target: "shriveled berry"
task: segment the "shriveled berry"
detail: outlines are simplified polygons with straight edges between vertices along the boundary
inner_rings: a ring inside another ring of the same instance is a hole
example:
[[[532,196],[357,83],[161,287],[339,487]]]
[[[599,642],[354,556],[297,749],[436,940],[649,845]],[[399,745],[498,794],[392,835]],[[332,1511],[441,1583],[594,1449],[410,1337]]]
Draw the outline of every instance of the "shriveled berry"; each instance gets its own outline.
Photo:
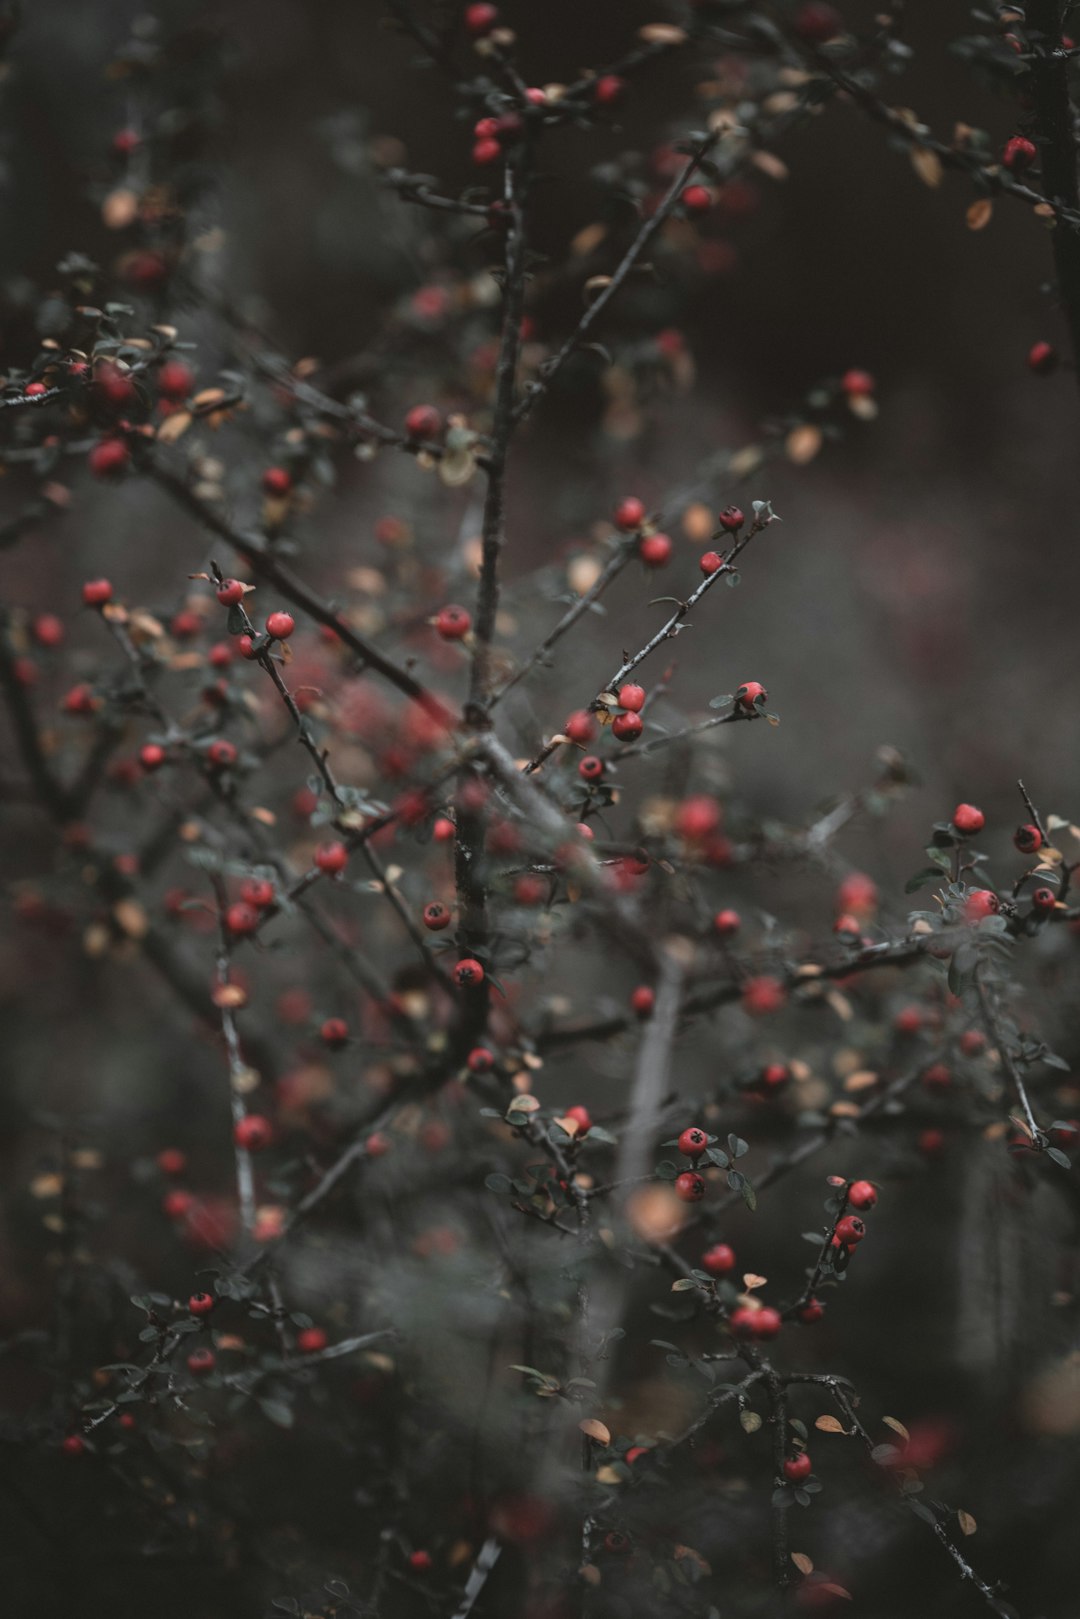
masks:
[[[732,505],[720,512],[718,518],[719,526],[727,532],[736,532],[744,525],[745,519],[743,511],[736,506]]]

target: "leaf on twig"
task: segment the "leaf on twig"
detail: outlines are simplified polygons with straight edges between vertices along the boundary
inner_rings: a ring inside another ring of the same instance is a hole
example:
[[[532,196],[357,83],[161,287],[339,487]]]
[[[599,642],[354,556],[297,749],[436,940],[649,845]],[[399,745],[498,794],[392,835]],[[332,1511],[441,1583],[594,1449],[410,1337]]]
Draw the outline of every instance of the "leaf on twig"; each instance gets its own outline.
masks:
[[[791,1561],[799,1571],[805,1575],[808,1575],[813,1572],[814,1566],[812,1559],[806,1553],[794,1552],[790,1554],[791,1556]]]
[[[993,214],[993,204],[989,198],[980,198],[973,202],[966,211],[966,222],[969,229],[973,231],[983,230],[990,222]]]
[[[966,1537],[975,1534],[977,1530],[977,1525],[976,1521],[972,1515],[963,1509],[958,1509],[957,1514],[957,1519],[960,1530]]]
[[[606,1446],[610,1444],[611,1436],[610,1432],[606,1425],[597,1419],[587,1418],[579,1422],[578,1426],[581,1432],[598,1443]]]
[[[830,1414],[825,1414],[818,1417],[815,1421],[815,1428],[822,1432],[835,1433],[847,1436],[848,1432],[838,1418]]]

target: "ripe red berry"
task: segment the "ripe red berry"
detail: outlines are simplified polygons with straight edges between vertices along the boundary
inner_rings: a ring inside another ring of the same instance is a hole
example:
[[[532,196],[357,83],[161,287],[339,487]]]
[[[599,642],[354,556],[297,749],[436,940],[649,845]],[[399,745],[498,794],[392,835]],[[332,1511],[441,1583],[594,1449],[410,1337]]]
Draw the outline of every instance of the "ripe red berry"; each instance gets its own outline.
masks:
[[[405,429],[409,439],[418,441],[435,440],[441,436],[443,429],[443,418],[441,412],[434,406],[422,404],[410,408],[405,417]]]
[[[841,388],[849,398],[867,398],[874,394],[876,387],[875,378],[865,370],[851,368],[841,378]]]
[[[712,194],[707,186],[695,184],[687,186],[682,192],[680,199],[683,206],[689,214],[694,215],[703,214],[711,208],[713,200]]]
[[[221,586],[216,591],[217,599],[222,606],[231,607],[243,601],[245,594],[245,588],[242,582],[232,578],[222,580]]]
[[[564,1117],[573,1121],[577,1126],[577,1134],[580,1138],[585,1135],[591,1130],[593,1122],[587,1109],[582,1104],[576,1104],[566,1110]]]
[[[960,803],[953,812],[952,822],[954,828],[963,835],[970,835],[982,830],[985,825],[985,817],[982,811],[972,804]]]
[[[579,762],[578,769],[579,775],[587,782],[595,782],[601,780],[605,769],[603,761],[595,755],[587,755]]]
[[[267,1149],[273,1138],[273,1128],[269,1120],[259,1114],[247,1114],[236,1122],[233,1133],[236,1145],[242,1149],[251,1152],[257,1152]]]
[[[459,640],[468,634],[471,627],[471,616],[465,608],[452,604],[443,607],[435,617],[434,626],[439,636],[445,640]]]
[[[210,765],[219,769],[229,767],[235,764],[238,756],[235,746],[229,740],[220,738],[212,742],[207,750],[207,759]]]
[[[475,3],[467,6],[464,15],[465,27],[475,38],[486,34],[495,26],[499,13],[495,4]]]
[[[190,1314],[200,1317],[209,1315],[215,1307],[216,1299],[208,1292],[199,1292],[191,1296],[188,1301],[188,1309]]]
[[[502,155],[502,147],[497,139],[490,137],[475,142],[472,148],[472,160],[479,166],[485,166],[498,160]]]
[[[214,1370],[216,1363],[216,1358],[213,1351],[208,1348],[197,1348],[188,1355],[186,1361],[189,1372],[194,1376],[204,1376],[209,1374]]]
[[[573,742],[579,745],[587,745],[596,735],[597,725],[593,716],[588,710],[577,710],[568,716],[563,729],[565,735]]]
[[[837,9],[823,0],[808,0],[796,10],[792,24],[795,34],[806,43],[814,45],[825,44],[840,32],[843,25],[841,16]]]
[[[728,532],[736,532],[742,527],[745,521],[745,516],[741,509],[733,505],[720,512],[718,519],[720,527]]]
[[[728,1274],[736,1267],[736,1252],[726,1243],[717,1243],[710,1247],[702,1256],[701,1265],[711,1276],[720,1276]]]
[[[812,1463],[808,1452],[803,1451],[792,1457],[786,1459],[783,1466],[785,1478],[792,1483],[798,1483],[808,1478],[812,1472]]]
[[[638,549],[641,560],[648,568],[657,568],[665,566],[669,561],[674,547],[668,534],[657,533],[645,536],[641,539]]]
[[[677,834],[686,841],[692,843],[703,843],[719,829],[722,819],[722,811],[719,802],[709,794],[691,795],[681,803],[675,815],[674,828]]]
[[[238,645],[241,655],[246,659],[252,659],[255,655],[255,644],[253,639],[250,635],[244,634],[238,638]]]
[[[849,1206],[861,1211],[872,1208],[876,1205],[878,1198],[877,1191],[873,1184],[865,1180],[860,1180],[851,1184],[848,1189],[847,1200]]]
[[[83,717],[93,714],[98,706],[98,701],[89,685],[85,683],[80,683],[68,691],[62,700],[61,706],[66,713]]]
[[[195,1200],[192,1193],[186,1189],[176,1188],[167,1192],[162,1201],[162,1210],[168,1218],[175,1220],[184,1219],[193,1207]]]
[[[453,975],[457,983],[463,987],[472,987],[480,985],[484,981],[485,973],[482,964],[473,958],[463,958],[457,962],[453,970]]]
[[[782,982],[771,976],[764,975],[746,980],[742,988],[741,1000],[744,1009],[753,1016],[767,1015],[781,1009],[786,1000],[786,991]]]
[[[764,1065],[760,1074],[760,1083],[763,1090],[768,1094],[776,1094],[787,1086],[791,1078],[791,1071],[787,1064],[776,1062]]]
[[[632,683],[627,683],[620,687],[617,695],[619,706],[628,712],[639,713],[644,706],[646,699],[645,689],[639,685]]]
[[[773,1308],[765,1306],[754,1313],[754,1337],[761,1340],[771,1340],[779,1336],[782,1328],[782,1318],[779,1312]]]
[[[1005,167],[1014,173],[1024,171],[1036,161],[1038,154],[1037,148],[1033,142],[1023,136],[1014,136],[1007,141],[1002,153],[1002,161]]]
[[[156,1162],[159,1169],[163,1174],[174,1176],[183,1173],[187,1164],[186,1154],[182,1150],[175,1148],[167,1148],[162,1150],[157,1154]]]
[[[925,1070],[922,1076],[922,1084],[931,1091],[943,1091],[949,1089],[952,1083],[952,1073],[946,1064],[938,1062],[933,1064]]]
[[[977,1056],[984,1050],[986,1043],[986,1038],[979,1029],[968,1029],[962,1034],[959,1043],[961,1052],[967,1056]]]
[[[343,872],[348,864],[349,854],[345,845],[340,840],[317,846],[313,857],[316,868],[325,875],[336,876]]]
[[[822,1318],[825,1312],[825,1307],[820,1301],[812,1297],[799,1306],[796,1313],[800,1322],[804,1324],[815,1324]]]
[[[60,1449],[63,1454],[70,1457],[82,1456],[87,1450],[86,1442],[80,1434],[69,1434],[61,1442]]]
[[[157,744],[149,743],[140,748],[139,760],[143,769],[148,772],[156,771],[165,761],[166,755],[164,748]]]
[[[345,1019],[334,1017],[324,1020],[320,1030],[320,1036],[324,1044],[331,1049],[338,1049],[345,1045],[348,1039],[348,1026]]]
[[[299,1330],[295,1345],[300,1353],[309,1354],[317,1353],[326,1348],[328,1341],[326,1332],[321,1327],[313,1326]]]
[[[112,585],[107,579],[101,578],[88,581],[82,586],[82,596],[84,604],[88,606],[102,606],[112,598]]]
[[[440,931],[446,928],[451,920],[451,914],[449,908],[440,902],[434,901],[426,905],[422,914],[425,927],[433,931]]]
[[[1042,376],[1051,374],[1057,369],[1060,359],[1058,352],[1051,344],[1045,341],[1037,341],[1030,349],[1027,356],[1027,365],[1034,374]]]
[[[265,878],[245,878],[240,887],[240,898],[247,904],[259,909],[266,909],[275,903],[276,892],[273,882]]]
[[[367,1140],[365,1146],[367,1155],[372,1158],[379,1158],[391,1150],[391,1139],[381,1132],[374,1132]]]
[[[283,498],[290,492],[293,486],[293,477],[289,470],[280,466],[271,466],[265,470],[262,476],[263,490],[269,495],[276,498]]]
[[[455,823],[446,816],[440,816],[435,820],[432,830],[432,835],[435,842],[439,843],[450,842],[454,840],[456,833]]]
[[[48,391],[46,385],[41,382],[32,382],[26,386],[23,397],[32,398],[40,397]]]
[[[123,128],[115,133],[112,139],[112,149],[117,156],[128,156],[141,145],[141,137],[138,131],[132,128]]]
[[[674,1189],[676,1194],[682,1201],[691,1203],[699,1201],[705,1196],[707,1188],[704,1180],[697,1172],[685,1171],[677,1176],[674,1182]]]
[[[191,392],[195,381],[194,374],[186,364],[177,360],[171,360],[164,363],[158,371],[157,381],[159,393],[166,398],[172,400],[181,400],[187,398]]]
[[[845,1215],[836,1225],[834,1236],[843,1247],[851,1248],[863,1240],[866,1234],[866,1225],[857,1215]]]
[[[635,1015],[640,1019],[646,1019],[651,1016],[655,1005],[655,993],[652,988],[646,985],[636,987],[631,993],[630,1000],[631,1007]]]
[[[933,1127],[929,1127],[922,1130],[917,1137],[917,1148],[924,1156],[931,1157],[939,1155],[945,1147],[945,1136],[941,1130]]]
[[[741,918],[738,912],[730,908],[719,911],[715,916],[713,922],[714,929],[721,937],[728,937],[738,932],[741,926]]]
[[[410,1567],[417,1572],[426,1572],[432,1567],[432,1557],[428,1551],[420,1549],[412,1552],[409,1557]],[[495,7],[477,6],[469,9],[483,11],[494,11]]]
[[[1031,901],[1033,909],[1036,913],[1046,914],[1053,910],[1056,904],[1056,896],[1053,890],[1048,887],[1038,887],[1031,895]]]
[[[593,95],[597,103],[601,105],[610,105],[619,100],[625,92],[626,86],[626,81],[614,74],[598,76],[593,85]]]
[[[66,635],[63,621],[55,614],[45,613],[37,616],[33,622],[32,630],[35,639],[41,647],[55,648],[62,644]]]
[[[238,902],[229,906],[225,913],[225,922],[228,932],[239,937],[250,935],[257,930],[259,923],[259,914],[254,908],[242,902]]]
[[[981,889],[972,889],[965,900],[963,914],[966,921],[970,923],[976,923],[989,916],[997,914],[1000,909],[1000,903],[996,894],[989,890]]]
[[[710,577],[721,569],[723,565],[723,558],[716,552],[711,550],[702,554],[699,560],[699,566],[701,571],[706,577]]]
[[[275,611],[269,615],[266,621],[266,632],[271,638],[282,641],[286,640],[292,635],[295,628],[295,621],[290,613],[283,611]]]
[[[706,1149],[708,1145],[708,1137],[705,1131],[695,1125],[682,1130],[678,1139],[678,1147],[680,1152],[689,1157],[699,1157]]]
[[[1022,853],[1029,854],[1037,852],[1044,844],[1043,836],[1038,826],[1029,823],[1019,827],[1014,834],[1013,841],[1016,848]]]
[[[636,739],[643,733],[644,723],[640,715],[635,712],[625,712],[616,715],[612,722],[612,732],[616,739],[623,741]]]
[[[643,502],[636,497],[625,497],[618,505],[615,510],[614,519],[617,527],[624,532],[632,532],[638,529],[645,520],[646,510]]]
[[[767,701],[767,691],[760,682],[753,681],[743,683],[738,689],[735,694],[736,703],[746,711],[753,711],[758,704]]]
[[[736,1308],[730,1315],[729,1324],[730,1329],[735,1336],[741,1339],[751,1338],[755,1336],[755,1330],[757,1310],[749,1306],[744,1305]]]

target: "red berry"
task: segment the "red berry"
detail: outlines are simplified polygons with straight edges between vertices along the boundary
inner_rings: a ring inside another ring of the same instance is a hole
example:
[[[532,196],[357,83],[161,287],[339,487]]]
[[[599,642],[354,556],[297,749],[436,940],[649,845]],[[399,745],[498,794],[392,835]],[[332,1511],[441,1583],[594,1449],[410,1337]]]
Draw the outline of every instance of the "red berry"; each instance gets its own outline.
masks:
[[[85,717],[94,713],[98,705],[98,701],[94,695],[92,688],[87,683],[80,683],[68,691],[62,700],[61,706],[66,713]]]
[[[742,683],[735,694],[735,700],[744,710],[753,711],[759,702],[764,703],[768,695],[766,690],[761,683],[754,681]]]
[[[808,1452],[803,1451],[785,1460],[783,1467],[785,1477],[789,1482],[798,1483],[808,1478],[812,1472],[812,1463]]]
[[[174,1220],[179,1220],[185,1218],[192,1208],[195,1201],[192,1193],[185,1189],[175,1188],[167,1192],[162,1201],[162,1209],[167,1217]]]
[[[171,1176],[182,1174],[187,1166],[187,1156],[182,1150],[175,1148],[166,1148],[159,1152],[156,1159],[157,1166],[162,1173]]]
[[[1005,167],[1014,172],[1021,172],[1027,169],[1036,161],[1038,154],[1035,144],[1027,138],[1020,136],[1014,136],[1007,141],[1002,154],[1002,161]]]
[[[691,796],[682,802],[675,816],[674,827],[679,836],[689,843],[703,843],[719,829],[722,818],[721,806],[716,799],[709,795],[700,794]]]
[[[638,549],[642,561],[648,568],[658,568],[664,566],[669,562],[673,548],[672,541],[668,535],[660,533],[645,536],[641,539]]]
[[[741,926],[741,918],[738,912],[730,908],[719,911],[714,918],[713,925],[715,931],[724,938],[736,934]]]
[[[42,396],[48,391],[46,385],[41,382],[32,382],[25,387],[24,396],[28,398],[33,398]]]
[[[269,1146],[273,1138],[273,1128],[269,1120],[259,1114],[248,1114],[237,1121],[234,1127],[234,1141],[239,1148],[251,1152],[260,1152]]]
[[[841,379],[841,388],[849,398],[865,398],[873,395],[877,385],[874,378],[868,371],[853,368],[848,370]]]
[[[595,782],[601,779],[604,773],[604,763],[600,758],[594,755],[587,755],[579,762],[578,769],[579,774],[586,782]]]
[[[391,1139],[381,1132],[374,1132],[367,1140],[365,1145],[367,1156],[374,1158],[384,1156],[391,1148]]]
[[[1027,365],[1034,374],[1043,376],[1051,374],[1057,369],[1060,359],[1058,352],[1051,344],[1045,341],[1037,341],[1030,349],[1027,356]]]
[[[84,604],[88,606],[102,606],[112,598],[112,585],[107,579],[101,578],[88,581],[82,586],[82,596]]]
[[[320,1327],[314,1326],[299,1330],[295,1345],[300,1353],[309,1354],[317,1353],[326,1348],[328,1341],[326,1332]]]
[[[742,988],[742,1005],[747,1012],[755,1016],[767,1015],[777,1011],[783,1006],[786,1000],[786,991],[783,984],[774,977],[766,975],[746,980]]]
[[[422,441],[439,439],[443,430],[443,419],[439,410],[433,406],[421,404],[413,407],[407,412],[405,419],[405,430],[411,440]]]
[[[836,908],[838,913],[849,912],[858,918],[863,919],[870,917],[875,911],[878,900],[878,891],[875,883],[868,875],[858,872],[853,872],[838,885],[836,896]]]
[[[435,619],[434,626],[439,636],[446,640],[459,640],[468,634],[471,627],[471,616],[465,608],[457,605],[447,605],[440,610]]]
[[[687,186],[681,193],[680,201],[690,215],[703,214],[711,208],[713,200],[711,191],[705,186],[696,184]]]
[[[950,1088],[952,1083],[952,1073],[945,1063],[935,1063],[925,1070],[922,1076],[922,1083],[927,1089],[942,1091]]]
[[[624,532],[632,532],[638,529],[645,520],[646,510],[643,502],[636,497],[625,497],[618,505],[615,510],[614,519],[617,527]]]
[[[635,988],[631,994],[630,1001],[631,1007],[635,1015],[640,1019],[646,1019],[652,1015],[655,1003],[655,993],[651,987],[643,985]]]
[[[704,1254],[701,1261],[702,1266],[711,1276],[719,1276],[726,1275],[734,1269],[736,1264],[736,1256],[734,1251],[728,1244],[719,1243],[710,1247]]]
[[[983,829],[985,825],[985,817],[982,811],[972,804],[960,803],[953,812],[952,822],[954,828],[963,835],[973,834]]]
[[[577,710],[569,716],[564,726],[564,734],[573,742],[580,745],[587,745],[595,737],[597,729],[596,721],[591,713],[586,710]]]
[[[1000,909],[1000,903],[996,894],[989,890],[981,889],[972,889],[965,900],[963,914],[965,920],[970,923],[976,923],[989,916],[997,914]]]
[[[733,505],[725,509],[719,514],[718,521],[721,528],[728,532],[736,532],[742,527],[745,521],[744,514],[741,509]]]
[[[188,397],[194,385],[194,375],[187,365],[176,359],[164,363],[159,370],[157,379],[159,393],[169,400],[182,400]]]
[[[737,1308],[733,1311],[729,1319],[729,1327],[734,1335],[739,1338],[751,1338],[755,1336],[755,1319],[758,1312],[754,1309],[744,1305]]]
[[[866,1234],[866,1224],[856,1215],[845,1215],[836,1225],[834,1236],[843,1247],[851,1248],[863,1240]]]
[[[453,970],[453,975],[457,983],[463,987],[476,987],[484,981],[485,973],[482,964],[473,958],[463,958],[457,962]]]
[[[1034,853],[1043,847],[1044,841],[1042,833],[1035,824],[1026,824],[1019,827],[1015,833],[1013,839],[1014,844],[1019,851],[1026,854]]]
[[[689,1157],[699,1157],[706,1149],[708,1145],[708,1137],[705,1131],[695,1125],[682,1130],[678,1139],[678,1147],[680,1152]]]
[[[707,1188],[705,1180],[698,1174],[690,1171],[686,1171],[677,1176],[674,1182],[674,1189],[676,1194],[682,1201],[691,1203],[699,1201],[705,1196]]]
[[[921,1009],[916,1006],[907,1006],[897,1013],[894,1019],[894,1027],[899,1033],[912,1034],[919,1032],[923,1025],[923,1015]]]
[[[622,97],[626,88],[626,81],[614,74],[598,76],[593,85],[593,95],[597,103],[601,105],[611,105]]]
[[[231,607],[242,602],[245,595],[245,586],[238,580],[230,578],[222,581],[221,586],[216,590],[217,599],[222,606]]]
[[[782,1328],[782,1317],[778,1311],[770,1307],[763,1307],[755,1312],[754,1327],[754,1337],[763,1340],[769,1340],[778,1337]]]
[[[421,1549],[412,1552],[409,1557],[410,1568],[418,1572],[427,1572],[432,1566],[432,1558],[429,1552]],[[476,11],[494,11],[495,7],[485,6],[475,6],[469,9]]]
[[[316,868],[326,875],[338,875],[344,871],[348,863],[349,853],[344,843],[337,841],[317,846],[313,857]]]
[[[229,933],[238,936],[250,935],[257,930],[259,923],[259,914],[254,908],[242,902],[238,902],[229,906],[225,913],[225,924]]]
[[[112,149],[117,156],[128,156],[141,145],[141,137],[138,131],[132,128],[124,128],[116,132],[112,139]]]
[[[858,1210],[866,1210],[874,1207],[878,1199],[877,1191],[873,1184],[865,1180],[859,1180],[848,1186],[847,1201],[850,1206]]]
[[[433,931],[440,931],[446,928],[451,920],[451,914],[449,908],[440,902],[430,902],[424,909],[422,914],[425,927]]]
[[[335,1017],[326,1019],[323,1023],[320,1030],[320,1036],[324,1044],[333,1049],[338,1049],[345,1045],[348,1039],[348,1025],[344,1019]]]
[[[240,897],[243,902],[258,909],[266,909],[274,904],[276,895],[273,882],[265,878],[245,878],[240,887]]]
[[[446,816],[440,816],[435,820],[432,831],[432,835],[435,842],[441,843],[453,841],[456,835],[455,823]]]
[[[1056,904],[1056,896],[1053,890],[1048,887],[1038,887],[1031,895],[1031,902],[1034,911],[1045,914],[1053,910]]]
[[[62,644],[65,637],[65,630],[62,620],[54,614],[44,613],[35,618],[32,628],[34,637],[41,646],[49,648],[55,648]]]
[[[295,621],[290,613],[283,611],[275,611],[269,615],[266,621],[266,632],[271,638],[282,641],[287,640],[292,634],[295,628]]]
[[[204,1376],[209,1374],[214,1370],[216,1363],[216,1358],[213,1351],[208,1348],[197,1348],[188,1355],[186,1362],[189,1372],[194,1376]]]
[[[216,1300],[213,1295],[206,1292],[199,1292],[191,1296],[188,1301],[188,1309],[189,1313],[198,1317],[209,1315],[215,1307]]]
[[[791,1078],[790,1068],[784,1063],[775,1062],[765,1065],[761,1071],[760,1078],[760,1084],[767,1094],[775,1094],[787,1086]]]
[[[617,695],[619,706],[628,712],[637,713],[641,711],[646,701],[646,693],[644,688],[637,684],[627,683],[620,688]]]
[[[87,1449],[86,1443],[82,1436],[77,1434],[66,1435],[61,1442],[60,1449],[63,1454],[70,1457],[75,1457],[83,1455]]]
[[[293,476],[289,470],[280,466],[271,466],[265,470],[262,476],[263,490],[269,495],[276,498],[283,498],[290,492],[293,486]]]
[[[723,565],[723,559],[716,551],[707,551],[699,558],[699,566],[701,571],[706,577],[710,577],[719,571]]]
[[[825,1312],[825,1306],[815,1298],[810,1298],[799,1306],[796,1313],[800,1322],[804,1324],[814,1324],[822,1318]]]
[[[485,166],[498,160],[502,155],[502,148],[498,140],[491,138],[485,138],[475,142],[472,148],[472,160],[479,166]]]
[[[978,1056],[983,1050],[986,1043],[985,1037],[980,1030],[968,1029],[962,1034],[959,1044],[961,1052],[967,1056]]]
[[[225,768],[234,765],[237,760],[237,751],[234,745],[226,739],[217,739],[208,747],[206,757],[211,766],[215,768]]]
[[[164,748],[157,744],[147,743],[140,749],[139,760],[143,769],[148,772],[152,772],[156,770],[164,763],[166,756]]]
[[[588,1111],[583,1105],[577,1104],[567,1109],[564,1117],[574,1121],[577,1126],[577,1133],[579,1137],[586,1135],[592,1127],[593,1122]]]
[[[616,739],[623,741],[635,739],[643,733],[644,723],[640,715],[635,712],[625,712],[616,715],[612,722],[612,732]]]
[[[131,451],[122,439],[101,439],[87,456],[86,463],[95,478],[111,478],[122,471],[131,459]]]
[[[498,16],[497,7],[491,4],[481,3],[467,5],[464,15],[465,27],[474,37],[486,34],[495,26]]]

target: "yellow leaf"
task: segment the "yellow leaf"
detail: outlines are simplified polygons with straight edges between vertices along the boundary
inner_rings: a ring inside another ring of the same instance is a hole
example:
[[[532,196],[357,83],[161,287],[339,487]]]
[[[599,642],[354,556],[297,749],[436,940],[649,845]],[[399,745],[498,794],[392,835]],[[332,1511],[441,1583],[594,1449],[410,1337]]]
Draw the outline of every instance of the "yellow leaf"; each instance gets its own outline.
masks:
[[[972,1515],[964,1510],[959,1509],[957,1513],[958,1524],[962,1532],[966,1537],[976,1533],[977,1527],[976,1521]]]
[[[639,37],[644,43],[661,45],[676,46],[685,42],[687,35],[683,29],[673,25],[659,24],[648,24],[639,29]]]
[[[611,1437],[610,1432],[606,1425],[597,1419],[589,1418],[582,1420],[578,1425],[581,1432],[595,1441],[605,1446],[610,1444]]]
[[[762,1425],[762,1419],[759,1413],[752,1410],[743,1410],[740,1414],[740,1424],[746,1433],[750,1434],[759,1430]]]
[[[844,1434],[848,1433],[839,1419],[829,1413],[818,1417],[815,1421],[815,1428],[823,1432]]]
[[[935,188],[941,185],[944,173],[941,161],[937,154],[928,148],[913,147],[911,154],[912,165],[917,175],[928,187]]]
[[[889,1427],[906,1441],[910,1438],[909,1432],[906,1428],[900,1421],[889,1416],[885,1416],[882,1420]]]
[[[767,1281],[766,1277],[752,1273],[746,1273],[743,1277],[744,1286],[748,1291],[765,1285]]]
[[[791,1554],[791,1560],[801,1573],[808,1575],[813,1572],[814,1565],[812,1559],[805,1553],[795,1552]]]

